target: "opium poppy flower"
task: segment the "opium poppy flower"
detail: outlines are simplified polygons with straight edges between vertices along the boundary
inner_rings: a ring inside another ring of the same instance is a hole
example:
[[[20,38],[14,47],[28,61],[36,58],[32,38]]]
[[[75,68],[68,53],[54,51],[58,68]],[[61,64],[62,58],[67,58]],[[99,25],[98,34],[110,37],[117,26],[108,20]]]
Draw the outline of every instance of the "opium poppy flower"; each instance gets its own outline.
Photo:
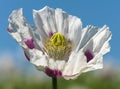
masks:
[[[106,25],[100,28],[95,26],[90,25],[85,27],[86,28],[82,28],[82,23],[80,19],[80,18],[68,14],[64,11],[63,10],[58,8],[56,9],[51,8],[46,6],[42,9],[37,11],[38,10],[33,10],[33,16],[35,24],[34,26],[27,23],[26,19],[23,15],[22,9],[16,10],[14,10],[10,16],[8,21],[9,21],[8,31],[11,36],[16,40],[23,49],[26,57],[38,70],[43,71],[48,75],[48,76],[57,78],[58,77],[63,77],[66,79],[73,79],[78,77],[81,73],[94,70],[103,68],[103,55],[110,51],[109,41],[111,38],[111,33]]]

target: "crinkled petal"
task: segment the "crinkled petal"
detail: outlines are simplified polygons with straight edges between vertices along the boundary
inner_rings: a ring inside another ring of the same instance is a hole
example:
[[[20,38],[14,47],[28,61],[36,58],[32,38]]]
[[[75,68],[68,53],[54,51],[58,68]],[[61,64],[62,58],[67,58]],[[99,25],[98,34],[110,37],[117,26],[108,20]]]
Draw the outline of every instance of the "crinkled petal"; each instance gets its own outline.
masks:
[[[68,18],[69,22],[69,25],[68,38],[69,39],[72,41],[72,49],[75,50],[78,45],[79,42],[81,38],[82,28],[82,23],[80,19],[74,16],[69,15],[69,20]]]
[[[30,38],[31,36],[29,30],[29,26],[25,20],[24,15],[23,17],[22,9],[18,9],[20,10],[14,10],[10,16],[8,20],[9,22],[9,27],[8,28],[10,29],[9,32],[17,42],[19,42],[21,46],[25,47],[26,46],[23,41],[25,38]]]
[[[109,43],[110,38],[111,40],[111,32],[110,32],[108,27],[107,26],[103,26],[100,30],[99,28],[99,31],[91,38],[89,40],[84,46],[82,49],[84,52],[89,49],[90,50],[95,54],[93,55],[96,55],[100,53],[104,55],[106,53],[110,50]],[[107,51],[103,53],[103,51],[101,53],[101,50],[106,50]]]
[[[36,48],[43,51],[43,47],[44,45],[42,41],[41,40],[40,36],[36,27],[34,26],[32,26],[30,32],[31,33],[34,40],[34,42],[35,48]]]
[[[40,11],[33,10],[33,15],[35,24],[40,35],[40,37],[43,43],[44,43],[47,37],[47,35],[45,31],[47,30],[45,29],[44,28],[44,23],[43,23],[40,15]]]
[[[30,62],[35,65],[38,69],[41,68],[42,67],[43,68],[48,67],[50,69],[55,70],[53,69],[57,70],[62,71],[64,67],[65,63],[64,59],[63,61],[55,60],[51,58],[48,59],[47,55],[43,54],[43,52],[39,50],[35,49],[29,50],[31,49],[27,50],[26,52],[28,55],[26,56],[29,56]],[[41,70],[42,69],[40,69],[40,70]]]
[[[24,16],[23,17],[22,9],[18,9],[20,10],[14,10],[10,16],[9,17],[8,22],[9,20],[9,24],[8,28],[9,30],[7,31],[11,34],[9,35],[13,35],[12,36],[22,47],[27,48],[28,47],[26,43],[25,44],[25,40],[30,39],[34,39],[34,43],[31,44],[34,44],[36,46],[37,45],[36,41],[36,37],[33,36],[34,31],[32,27],[27,23]]]
[[[68,31],[69,27],[67,26],[69,26],[68,19],[69,15],[60,9],[54,9],[50,8],[47,6],[42,9],[38,11],[34,10],[33,12],[35,13],[33,13],[35,22],[38,29],[39,29],[40,33],[43,33],[47,35],[48,37],[49,35],[49,33],[53,32],[51,33],[59,32],[65,35],[66,35],[66,34]]]
[[[64,67],[65,67],[66,61],[64,60],[56,60],[57,69],[61,71],[63,71]]]
[[[46,8],[45,6],[42,10],[41,9],[39,13],[41,18],[44,25],[44,28],[48,36],[51,31],[53,33],[56,32],[57,28],[56,29],[56,25],[55,21],[56,23],[55,18],[55,13],[54,9],[50,8],[46,6]]]
[[[110,32],[108,27],[107,26],[103,26],[105,27],[101,28],[99,34],[97,34],[93,37],[91,41],[89,41],[87,45],[86,44],[85,48],[82,49],[85,50],[91,48],[91,45],[89,45],[92,40],[93,45],[92,46],[92,50],[91,50],[94,54],[94,58],[89,62],[88,62],[86,67],[85,70],[85,71],[89,71],[97,69],[101,69],[103,66],[103,61],[102,63],[103,59],[102,59],[104,54],[110,51],[109,41],[111,38],[111,32]]]
[[[81,47],[82,49],[92,38],[93,37],[96,35],[97,32],[99,35],[99,30],[100,32],[99,28],[98,28],[94,26],[88,25],[90,26],[88,26],[82,30],[82,33],[81,38],[78,45],[76,49],[77,53],[80,49],[81,51]],[[93,45],[91,41],[91,47]]]
[[[69,15],[61,9],[57,8],[56,10],[55,8],[55,16],[56,24],[58,32],[59,32],[65,35],[66,36],[68,32],[69,26],[69,21],[68,23],[69,19],[68,20],[69,16]]]
[[[82,23],[80,19],[75,16],[69,15],[65,12],[61,10],[63,9],[58,9],[58,7],[55,11],[56,24],[57,26],[58,32],[62,33],[63,34],[71,41],[72,41],[73,45],[72,44],[73,48],[73,51],[75,49],[78,44],[79,41],[81,37],[82,25]]]
[[[30,58],[30,62],[36,66],[39,67],[43,67],[43,68],[47,66],[48,66],[48,60],[45,54],[43,54],[43,52],[39,50],[35,49],[31,49],[33,50],[28,50],[28,53]]]
[[[70,55],[70,57],[64,68],[64,70],[63,70],[63,76],[65,79],[73,79],[73,78],[76,78],[78,74],[80,74],[82,71],[83,68],[86,67],[87,64],[86,64],[86,60],[84,54],[82,52],[74,53],[74,52]],[[76,77],[75,77],[76,76]]]
[[[103,68],[103,57],[102,56],[104,55],[97,55],[99,56],[95,56],[94,60],[93,58],[94,62],[90,63],[90,61],[85,68],[84,68],[82,72],[86,72],[94,70],[101,69]]]
[[[62,71],[64,68],[66,61],[64,60],[59,61],[61,60],[55,60],[51,58],[50,58],[48,63],[48,67],[51,69],[56,69]]]
[[[110,50],[109,43],[110,38],[111,40],[111,32],[110,32],[108,27],[105,25],[102,29],[101,27],[102,31],[97,35],[95,35],[97,36],[93,38],[93,44],[94,42],[93,47],[94,45],[93,52],[95,52],[97,54],[98,53],[102,50],[109,50],[105,52],[102,51],[101,53],[104,54]]]
[[[56,20],[55,20],[55,10],[46,6],[46,7],[44,7],[44,8],[38,11],[36,11],[34,10],[34,18],[35,18],[36,25],[40,25],[40,26],[38,26],[38,28],[44,28],[40,30],[44,30],[45,33],[47,34],[47,36],[49,36],[49,33],[53,32],[52,33],[54,33],[57,32],[57,27],[56,27]],[[37,19],[39,19],[39,21]],[[37,20],[37,21],[36,20]],[[41,24],[41,25],[40,24]],[[41,27],[40,27],[41,26]]]
[[[101,48],[107,41],[108,43],[111,37],[111,32],[110,32],[108,27],[106,25],[101,28],[102,29],[93,26],[89,26],[84,29],[83,30],[82,37],[76,50],[78,51],[82,49],[82,50],[87,51],[85,50],[89,49],[95,53],[98,53],[101,49]]]
[[[82,65],[81,72],[79,69],[81,67],[77,68],[79,72],[75,74],[72,74],[71,74],[72,72],[73,69],[71,69],[70,70],[70,71],[65,72],[69,74],[70,73],[70,75],[69,75],[67,75],[67,78],[65,75],[66,79],[72,78],[70,79],[72,79],[78,76],[83,72],[91,71],[94,70],[103,68],[103,64],[102,59],[103,55],[109,51],[110,49],[109,45],[109,41],[111,38],[111,32],[109,31],[107,26],[104,26],[104,27],[98,30],[97,28],[97,30],[95,29],[96,32],[92,33],[94,35],[90,36],[89,37],[90,32],[89,34],[88,32],[88,38],[85,39],[87,40],[83,40],[87,42],[86,43],[82,48],[82,49],[77,52],[81,51],[85,52],[86,50],[90,50],[94,53],[94,57],[91,57],[94,59],[90,60],[91,61],[87,63],[87,57],[85,57],[85,53],[83,56],[83,58],[86,58],[82,61],[85,63]],[[78,56],[72,56],[71,60],[74,61],[74,62],[71,63],[74,63],[76,61],[73,59],[74,58],[78,58],[76,57]],[[77,63],[81,64],[80,63],[80,62],[77,61]],[[71,76],[71,77],[69,76],[72,75],[76,75],[75,76]],[[82,34],[85,35],[85,34],[86,33]],[[96,48],[97,50],[97,51],[95,50]],[[73,72],[74,73],[75,73],[75,71]],[[87,39],[89,38],[89,40]],[[66,66],[65,68],[67,68]],[[68,68],[67,71],[68,70],[69,70]],[[72,65],[74,66],[73,64]],[[71,67],[68,67],[69,68]],[[72,67],[73,68],[75,67]]]

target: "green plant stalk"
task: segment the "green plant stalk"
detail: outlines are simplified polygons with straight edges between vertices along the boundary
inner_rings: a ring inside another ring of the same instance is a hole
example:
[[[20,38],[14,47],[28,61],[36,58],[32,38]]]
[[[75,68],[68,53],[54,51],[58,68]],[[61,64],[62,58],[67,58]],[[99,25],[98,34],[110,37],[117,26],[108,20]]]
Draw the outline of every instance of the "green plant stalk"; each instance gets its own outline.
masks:
[[[53,77],[52,78],[52,89],[57,89],[57,78]]]

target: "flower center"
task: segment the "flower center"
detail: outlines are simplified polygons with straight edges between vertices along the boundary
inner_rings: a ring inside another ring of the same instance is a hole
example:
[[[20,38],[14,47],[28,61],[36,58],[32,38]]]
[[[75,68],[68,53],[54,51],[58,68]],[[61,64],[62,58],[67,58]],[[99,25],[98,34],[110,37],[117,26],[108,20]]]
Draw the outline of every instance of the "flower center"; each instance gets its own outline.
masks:
[[[72,49],[72,45],[70,41],[66,39],[64,35],[60,33],[54,33],[51,38],[47,38],[45,43],[44,48],[49,57],[55,59],[55,60],[59,60],[68,59]]]
[[[65,46],[66,40],[64,36],[65,35],[63,35],[59,33],[57,33],[53,34],[54,35],[50,38],[51,44],[51,45],[60,46]]]

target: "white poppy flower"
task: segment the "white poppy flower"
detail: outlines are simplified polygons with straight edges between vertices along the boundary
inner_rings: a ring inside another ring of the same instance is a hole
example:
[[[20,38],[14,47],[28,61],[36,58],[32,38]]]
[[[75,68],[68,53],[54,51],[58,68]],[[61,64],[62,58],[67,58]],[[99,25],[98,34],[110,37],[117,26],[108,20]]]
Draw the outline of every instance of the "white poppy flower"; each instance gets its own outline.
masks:
[[[13,11],[8,20],[9,22],[8,31],[13,38],[18,42],[23,49],[26,56],[29,61],[36,66],[37,69],[40,70],[44,71],[48,76],[53,77],[63,77],[66,79],[73,79],[79,76],[81,73],[93,70],[100,69],[103,67],[102,58],[103,60],[103,55],[110,51],[109,41],[111,38],[111,33],[106,25],[101,28],[96,27],[90,25],[84,28],[82,28],[82,24],[81,20],[77,17],[75,16],[69,15],[61,9],[57,8],[57,9],[50,8],[46,6],[42,9],[38,11],[37,10],[33,10],[33,15],[35,23],[35,26],[32,26],[27,23],[24,16],[23,17],[22,9],[16,10]]]

